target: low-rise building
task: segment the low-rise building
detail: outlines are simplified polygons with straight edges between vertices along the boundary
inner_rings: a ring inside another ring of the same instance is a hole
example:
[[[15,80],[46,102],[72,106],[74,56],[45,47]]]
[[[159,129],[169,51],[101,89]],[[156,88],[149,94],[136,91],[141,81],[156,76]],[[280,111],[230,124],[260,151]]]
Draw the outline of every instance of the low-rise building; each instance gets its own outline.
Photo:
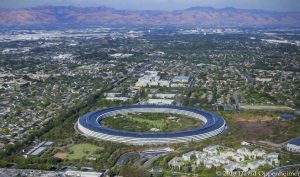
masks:
[[[226,151],[220,152],[220,156],[224,157],[225,158],[231,157],[235,155],[235,152],[234,152],[230,150]]]
[[[237,154],[238,153],[245,156],[251,157],[252,154],[250,150],[244,147],[240,148],[237,150]]]
[[[32,149],[25,154],[24,157],[27,158],[29,156],[39,156],[45,152],[49,147],[53,146],[54,142],[48,141],[44,141],[42,142]]]
[[[255,158],[259,157],[263,157],[266,153],[264,150],[256,149],[252,151],[252,157]]]
[[[230,157],[236,161],[236,162],[240,162],[245,160],[245,159],[244,155],[240,154],[236,154]]]
[[[175,157],[168,162],[169,167],[174,168],[178,168],[180,171],[181,166],[185,165],[184,164],[184,162],[182,161],[184,161],[182,157]]]
[[[278,159],[279,155],[279,153],[278,153],[272,152],[274,153],[265,154],[263,157],[268,164],[274,166],[274,165],[278,165],[279,161]]]
[[[224,166],[224,168],[225,172],[228,173],[232,173],[235,169],[236,171],[236,164],[232,163],[230,163]]]
[[[167,80],[159,80],[159,86],[164,87],[170,87],[170,85],[171,81]]]
[[[248,165],[246,164],[240,164],[236,167],[239,169],[240,169],[245,172],[248,171],[249,171]]]
[[[176,94],[167,94],[169,93],[164,94],[160,93],[155,93],[157,94],[148,94],[148,97],[151,98],[155,97],[158,98],[167,98],[168,99],[177,97],[176,96]]]
[[[191,84],[191,78],[188,76],[175,76],[172,80],[171,87],[189,87]]]
[[[203,152],[205,152],[209,155],[212,156],[213,155],[217,155],[218,154],[218,150],[219,146],[217,145],[213,146],[209,146],[203,149]]]
[[[91,172],[77,171],[73,171],[69,170],[65,172],[65,176],[68,177],[101,177],[103,176],[103,172]]]
[[[170,99],[151,99],[147,100],[148,105],[149,104],[162,105],[172,105],[174,102],[174,100]]]
[[[300,137],[297,138],[292,140],[288,142],[287,146],[286,147],[288,151],[296,153],[300,153]]]
[[[182,155],[182,157],[184,160],[185,161],[190,161],[192,156],[193,156],[197,157],[196,156],[197,151],[193,151],[186,153]]]

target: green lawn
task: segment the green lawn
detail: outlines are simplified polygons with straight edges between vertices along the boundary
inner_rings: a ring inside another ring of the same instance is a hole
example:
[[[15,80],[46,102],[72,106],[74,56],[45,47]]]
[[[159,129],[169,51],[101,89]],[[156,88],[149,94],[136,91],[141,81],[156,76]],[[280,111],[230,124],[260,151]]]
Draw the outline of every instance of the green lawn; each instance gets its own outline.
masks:
[[[78,144],[73,146],[69,148],[68,149],[68,154],[66,158],[69,159],[82,159],[84,157],[88,159],[89,158],[93,159],[94,158],[99,157],[101,152],[104,149],[95,145],[89,144]]]
[[[101,125],[102,124],[107,127],[115,129],[131,131],[140,132],[149,132],[153,128],[159,129],[159,131],[168,132],[191,129],[201,125],[202,125],[203,122],[201,120],[182,115],[175,114],[159,113],[139,113],[135,114],[120,115],[109,117],[101,121]],[[172,119],[169,118],[172,117]]]
[[[129,117],[128,115],[128,119],[134,122],[137,121],[135,122],[150,124],[148,125],[156,128],[161,128],[165,126],[166,126],[166,124],[165,120],[161,119],[157,120],[153,120],[137,117],[133,117],[135,116]]]

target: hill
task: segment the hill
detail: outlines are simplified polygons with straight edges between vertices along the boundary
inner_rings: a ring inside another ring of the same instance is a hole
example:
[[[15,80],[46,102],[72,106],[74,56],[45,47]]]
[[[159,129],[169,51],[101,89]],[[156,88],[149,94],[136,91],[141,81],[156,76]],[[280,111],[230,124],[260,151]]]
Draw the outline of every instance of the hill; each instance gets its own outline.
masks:
[[[157,10],[120,10],[107,7],[58,7],[48,6],[46,7],[25,8],[17,9],[0,9],[0,26],[21,25],[63,25],[72,24],[93,25],[97,24],[108,25],[177,25],[217,26],[231,26],[240,27],[244,26],[249,27],[269,27],[273,26],[284,27],[300,27],[300,12],[278,12],[259,10],[238,9],[232,8],[217,9],[209,7],[193,7],[188,9],[171,11]]]

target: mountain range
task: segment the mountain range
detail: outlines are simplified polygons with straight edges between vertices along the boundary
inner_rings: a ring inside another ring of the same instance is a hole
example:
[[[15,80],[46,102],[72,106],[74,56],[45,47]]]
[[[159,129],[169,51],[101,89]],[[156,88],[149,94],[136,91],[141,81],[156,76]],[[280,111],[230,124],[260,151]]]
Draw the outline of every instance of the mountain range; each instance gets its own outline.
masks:
[[[254,10],[230,8],[217,9],[210,7],[193,7],[188,9],[171,11],[163,10],[122,10],[106,7],[72,7],[50,6],[38,7],[14,9],[0,9],[0,26],[17,26],[40,25],[70,25],[74,24],[89,25],[149,25],[153,26],[170,25],[179,25],[214,26],[255,27],[300,27],[300,11],[292,12],[279,12],[260,10]]]

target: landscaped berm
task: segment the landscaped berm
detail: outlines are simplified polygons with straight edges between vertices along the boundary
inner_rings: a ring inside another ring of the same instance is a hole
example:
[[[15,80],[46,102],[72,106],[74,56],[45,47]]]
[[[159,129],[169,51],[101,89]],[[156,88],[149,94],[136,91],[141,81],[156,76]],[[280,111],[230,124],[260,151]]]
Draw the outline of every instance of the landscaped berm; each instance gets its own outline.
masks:
[[[109,141],[126,143],[136,145],[176,143],[193,141],[197,141],[215,136],[223,132],[226,127],[226,123],[223,118],[215,114],[206,111],[185,107],[161,105],[132,105],[130,106],[113,107],[87,113],[81,117],[79,119],[76,126],[81,133],[87,136]]]

